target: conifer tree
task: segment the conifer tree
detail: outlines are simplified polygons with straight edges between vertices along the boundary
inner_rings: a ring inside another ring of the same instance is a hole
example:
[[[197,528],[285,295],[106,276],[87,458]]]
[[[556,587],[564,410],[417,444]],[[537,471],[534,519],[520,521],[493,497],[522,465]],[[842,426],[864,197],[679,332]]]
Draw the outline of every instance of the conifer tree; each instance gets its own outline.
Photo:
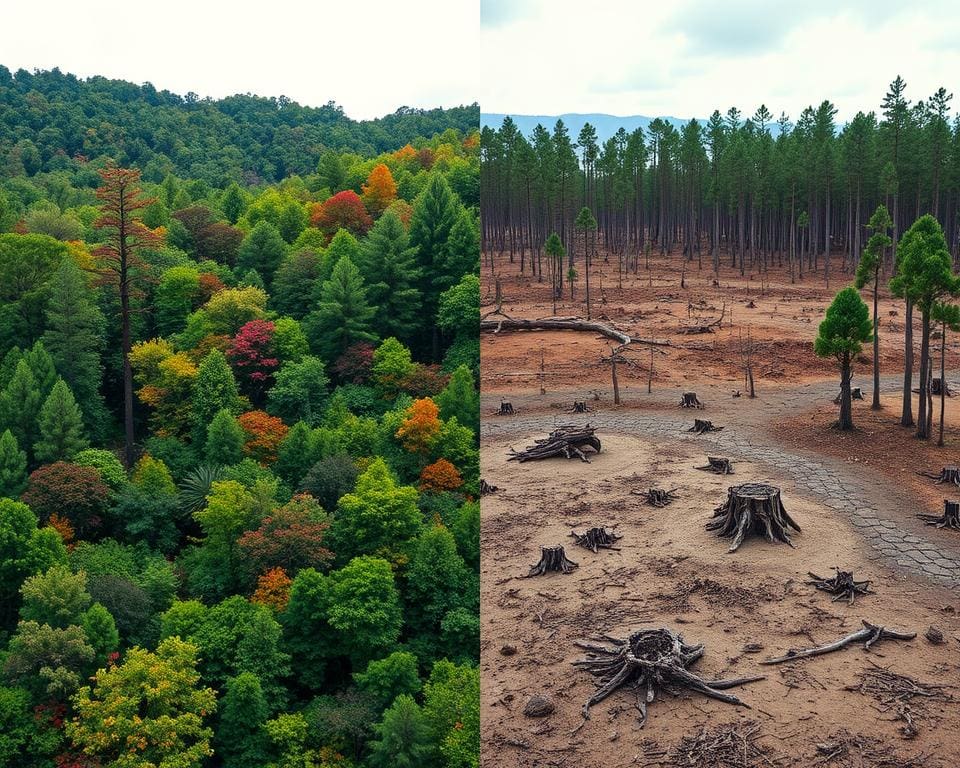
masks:
[[[0,395],[0,426],[11,431],[19,444],[27,452],[28,460],[32,458],[33,446],[37,436],[37,420],[43,401],[32,370],[25,359],[21,359],[17,365],[11,380]]]
[[[227,409],[221,409],[209,424],[204,451],[204,456],[208,464],[216,466],[229,466],[240,462],[243,457],[243,449],[246,435],[236,419]]]
[[[21,450],[14,435],[10,430],[6,428],[0,436],[0,497],[17,498],[26,485],[26,479],[27,457],[25,452]]]
[[[868,308],[854,288],[850,286],[837,293],[818,329],[818,334],[814,343],[814,352],[821,357],[835,357],[840,364],[841,376],[840,414],[837,425],[840,429],[847,430],[853,429],[851,394],[851,361],[860,353],[863,343],[871,339],[871,326]]]
[[[373,342],[377,338],[370,325],[376,309],[367,304],[365,287],[359,271],[349,258],[344,257],[337,262],[329,279],[321,286],[319,307],[304,320],[310,337],[314,342],[318,352],[328,361],[335,361],[350,345],[363,341]]]
[[[194,425],[194,440],[198,446],[204,443],[208,426],[215,416],[223,408],[235,414],[240,411],[240,398],[234,374],[224,354],[218,349],[213,349],[203,359],[198,368],[196,378],[193,385],[192,410]]]
[[[268,287],[271,283],[275,272],[279,266],[286,251],[287,246],[280,232],[275,225],[266,220],[260,220],[244,239],[237,253],[236,273],[240,275],[246,274],[250,270],[255,270]]]
[[[363,242],[359,260],[357,265],[366,283],[368,300],[376,309],[371,324],[379,336],[393,335],[403,340],[409,340],[423,322],[420,309],[420,290],[416,287],[421,277],[421,270],[417,265],[417,248],[409,245],[409,236],[402,222],[394,212],[388,211],[380,217]]]
[[[39,417],[39,439],[34,445],[35,458],[38,462],[45,463],[68,460],[89,445],[84,433],[82,413],[64,379],[58,379],[41,409]]]

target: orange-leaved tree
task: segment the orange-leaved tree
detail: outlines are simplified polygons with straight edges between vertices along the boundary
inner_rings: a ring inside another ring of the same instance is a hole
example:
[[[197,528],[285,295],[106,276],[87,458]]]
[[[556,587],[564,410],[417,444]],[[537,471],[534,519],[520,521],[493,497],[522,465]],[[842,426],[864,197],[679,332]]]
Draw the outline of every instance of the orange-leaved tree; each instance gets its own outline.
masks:
[[[397,186],[389,169],[384,163],[379,163],[373,168],[368,176],[367,181],[362,188],[364,204],[373,216],[378,216],[385,210],[396,197],[397,191]]]
[[[395,436],[400,439],[405,449],[413,453],[424,455],[430,451],[436,438],[440,432],[441,426],[438,407],[430,397],[415,400],[406,412],[406,416]]]
[[[462,477],[456,467],[446,459],[440,458],[435,462],[424,467],[420,475],[420,483],[419,487],[421,491],[433,491],[437,492],[457,490],[463,483]]]

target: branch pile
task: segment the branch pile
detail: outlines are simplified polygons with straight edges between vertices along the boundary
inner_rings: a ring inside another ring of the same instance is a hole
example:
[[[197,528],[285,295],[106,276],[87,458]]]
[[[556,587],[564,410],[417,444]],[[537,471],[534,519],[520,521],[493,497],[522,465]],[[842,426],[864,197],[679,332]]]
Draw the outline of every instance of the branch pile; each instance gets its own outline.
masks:
[[[615,544],[622,536],[617,534],[602,527],[592,527],[585,531],[582,535],[572,531],[570,535],[574,537],[576,544],[583,547],[591,550],[596,554],[599,548],[610,549],[619,551]]]
[[[645,491],[635,489],[631,491],[632,494],[642,496],[647,504],[660,508],[664,507],[679,497],[676,493],[677,489],[664,490],[664,489],[651,488]]]
[[[683,737],[673,753],[671,765],[680,766],[695,766],[699,768],[752,768],[777,764],[768,759],[766,748],[756,741],[761,726],[755,722],[727,724],[711,730],[703,727],[697,735]]]
[[[583,461],[589,463],[589,459],[585,456],[584,449],[589,448],[598,454],[601,449],[601,442],[595,435],[595,428],[589,425],[583,426],[562,426],[552,432],[547,438],[536,440],[534,444],[519,452],[512,450],[507,460],[515,460],[522,463],[526,461],[543,459],[562,455],[568,459],[577,456]]]
[[[619,689],[625,687],[636,691],[636,705],[640,713],[640,727],[646,722],[647,705],[653,702],[660,690],[688,689],[720,701],[742,706],[748,706],[736,697],[722,690],[764,679],[760,676],[723,680],[707,681],[687,669],[704,655],[704,644],[692,645],[685,643],[682,636],[664,628],[639,629],[624,640],[605,636],[606,645],[577,641],[576,645],[588,652],[586,657],[573,662],[574,666],[584,670],[597,678],[597,691],[584,703],[582,711],[585,720],[589,718],[589,709]]]
[[[828,579],[821,577],[811,572],[807,573],[812,579],[806,583],[813,585],[817,589],[834,595],[832,603],[842,599],[847,599],[849,605],[853,605],[856,595],[862,595],[873,594],[869,587],[870,581],[854,581],[853,572],[843,571],[834,566],[835,576]]]

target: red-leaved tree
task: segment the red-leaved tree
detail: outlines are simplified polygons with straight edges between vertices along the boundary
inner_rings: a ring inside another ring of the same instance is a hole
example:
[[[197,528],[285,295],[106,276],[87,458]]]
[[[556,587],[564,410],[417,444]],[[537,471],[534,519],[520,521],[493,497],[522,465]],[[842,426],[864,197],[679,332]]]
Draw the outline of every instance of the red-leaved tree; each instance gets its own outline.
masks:
[[[317,501],[310,494],[297,494],[291,501],[275,510],[261,522],[257,529],[243,533],[237,543],[244,556],[244,561],[251,574],[262,574],[273,568],[282,568],[287,573],[293,575],[303,568],[320,568],[329,563],[333,556],[332,552],[323,545],[329,525],[326,516]]]
[[[358,237],[364,236],[373,224],[372,219],[360,197],[353,190],[344,190],[329,198],[324,202],[314,206],[311,215],[311,224],[324,232],[329,240],[341,228],[345,228]]]
[[[273,351],[273,340],[275,325],[272,321],[256,319],[243,324],[234,337],[227,351],[227,355],[237,374],[238,380],[255,402],[262,402],[262,396],[272,381],[274,372],[279,365],[279,361]]]

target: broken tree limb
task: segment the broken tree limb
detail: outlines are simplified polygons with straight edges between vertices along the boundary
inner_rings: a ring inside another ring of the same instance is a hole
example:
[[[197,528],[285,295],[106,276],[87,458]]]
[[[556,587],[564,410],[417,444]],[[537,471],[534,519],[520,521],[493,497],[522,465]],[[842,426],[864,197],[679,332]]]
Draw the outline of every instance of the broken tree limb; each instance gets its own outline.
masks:
[[[902,640],[913,640],[916,636],[916,632],[901,632],[872,624],[862,619],[863,628],[831,643],[801,650],[791,649],[784,656],[763,660],[759,664],[772,665],[824,654],[840,650],[852,643],[863,641],[865,650],[869,650],[873,645],[885,639]]]
[[[575,645],[587,651],[587,657],[572,662],[574,666],[598,678],[597,690],[583,705],[582,712],[584,720],[589,719],[589,709],[619,689],[625,687],[636,691],[636,705],[640,713],[640,727],[646,722],[648,704],[652,703],[661,689],[685,688],[724,702],[749,707],[732,694],[722,693],[726,689],[763,679],[759,676],[713,681],[705,680],[687,669],[701,658],[705,652],[703,644],[691,645],[685,643],[682,636],[664,628],[638,630],[625,639],[604,636],[605,644],[575,641]]]
[[[834,566],[835,575],[829,579],[821,577],[811,572],[807,573],[812,579],[806,583],[813,585],[816,589],[827,592],[833,595],[832,603],[842,599],[847,599],[849,605],[853,605],[856,595],[862,595],[873,594],[869,587],[871,581],[854,581],[853,572],[843,571]]]
[[[548,572],[554,571],[569,575],[579,564],[566,558],[564,547],[561,545],[547,547],[541,547],[541,556],[539,561],[529,569],[527,577],[542,575]]]
[[[617,534],[602,527],[593,527],[586,530],[583,535],[571,530],[570,536],[574,537],[576,544],[583,547],[591,550],[596,554],[599,548],[610,549],[616,551],[620,549],[613,544],[623,536]]]
[[[480,331],[498,333],[502,331],[538,331],[569,330],[596,333],[626,345],[633,343],[645,345],[669,347],[674,345],[667,339],[652,339],[633,337],[628,334],[603,323],[572,318],[515,319],[503,318],[499,320],[482,320],[480,324]]]
[[[601,442],[595,435],[595,428],[589,425],[583,426],[568,426],[560,427],[552,432],[547,438],[535,440],[534,444],[521,451],[512,450],[507,459],[522,462],[543,459],[562,455],[569,459],[576,455],[584,462],[589,463],[589,459],[585,456],[584,449],[589,449],[599,454],[601,448]]]
[[[718,536],[733,539],[728,552],[736,552],[746,535],[752,533],[765,536],[771,543],[780,542],[793,546],[788,533],[788,527],[800,533],[800,528],[791,518],[784,508],[780,495],[780,489],[770,485],[757,483],[746,483],[728,488],[728,496],[724,503],[717,507],[712,518],[705,526],[707,531],[716,531]]]

